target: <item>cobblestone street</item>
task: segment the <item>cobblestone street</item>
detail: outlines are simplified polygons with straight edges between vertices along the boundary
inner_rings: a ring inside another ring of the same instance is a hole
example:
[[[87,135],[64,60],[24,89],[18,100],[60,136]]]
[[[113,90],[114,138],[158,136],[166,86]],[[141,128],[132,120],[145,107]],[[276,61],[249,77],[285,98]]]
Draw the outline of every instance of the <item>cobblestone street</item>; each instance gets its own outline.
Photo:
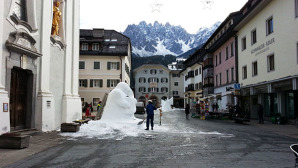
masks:
[[[210,168],[232,168],[247,167],[262,168],[266,167],[285,168],[294,166],[294,156],[289,147],[292,143],[297,143],[297,138],[282,135],[262,128],[256,124],[249,123],[245,124],[238,124],[228,120],[200,120],[196,118],[185,119],[185,115],[183,110],[175,110],[175,111],[164,113],[162,119],[162,125],[158,126],[160,118],[156,117],[155,122],[156,126],[154,130],[145,131],[140,135],[136,137],[126,137],[121,140],[111,139],[93,139],[80,138],[76,139],[72,138],[61,144],[8,166],[7,167],[89,167],[103,167],[107,168],[116,167],[137,167],[180,168],[197,167]],[[158,131],[162,127],[168,127],[171,129],[166,132]],[[286,127],[283,125],[276,125],[280,127]]]

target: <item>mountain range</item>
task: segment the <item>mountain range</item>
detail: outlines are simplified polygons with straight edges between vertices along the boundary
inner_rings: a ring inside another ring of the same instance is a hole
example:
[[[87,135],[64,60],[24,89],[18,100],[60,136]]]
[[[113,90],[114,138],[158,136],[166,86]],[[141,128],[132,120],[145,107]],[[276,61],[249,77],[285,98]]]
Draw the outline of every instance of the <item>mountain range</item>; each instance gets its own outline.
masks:
[[[185,29],[180,26],[173,26],[169,23],[164,24],[158,23],[156,20],[152,25],[151,23],[147,24],[144,20],[137,25],[133,24],[128,26],[123,33],[125,35],[130,38],[132,46],[132,51],[134,55],[144,57],[142,56],[165,55],[169,55],[178,56],[187,52],[192,51],[196,48],[204,43],[212,34],[217,28],[221,22],[217,22],[209,28],[205,27],[199,28],[196,34],[189,34]]]

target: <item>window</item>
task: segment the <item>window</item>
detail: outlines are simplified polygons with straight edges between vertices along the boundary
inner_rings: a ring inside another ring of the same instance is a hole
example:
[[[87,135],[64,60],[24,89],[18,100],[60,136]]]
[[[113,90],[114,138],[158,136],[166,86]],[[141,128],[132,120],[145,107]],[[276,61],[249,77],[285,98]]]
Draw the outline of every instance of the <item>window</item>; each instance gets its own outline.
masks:
[[[195,72],[195,76],[198,76],[198,69],[196,69]]]
[[[158,88],[148,88],[148,92],[158,92]]]
[[[252,65],[252,76],[256,76],[258,73],[257,65],[257,61],[255,62],[253,62]]]
[[[112,42],[116,42],[118,40],[116,39],[111,39]]]
[[[266,25],[266,34],[268,35],[272,33],[273,33],[273,19],[271,16],[268,20],[267,18]]]
[[[92,50],[98,51],[99,49],[99,43],[92,43]]]
[[[217,65],[218,59],[217,61],[218,58],[216,54],[215,61],[215,66],[217,66]]]
[[[220,72],[219,77],[219,85],[223,84],[222,83],[222,79],[221,81],[222,77],[222,74]]]
[[[178,82],[174,82],[174,86],[178,86],[180,84]]]
[[[109,70],[119,70],[120,68],[120,63],[118,62],[107,62],[108,71]]]
[[[231,57],[234,56],[234,43],[232,41],[231,46]]]
[[[90,87],[103,87],[103,80],[101,79],[90,79]]]
[[[79,69],[85,69],[85,61],[79,61]]]
[[[216,75],[216,86],[218,86],[218,75]]]
[[[144,77],[140,77],[139,79],[139,83],[145,83],[146,82],[146,78]]]
[[[146,88],[144,87],[140,87],[139,90],[139,92],[146,92]]]
[[[255,28],[252,32],[251,30],[251,43],[252,45],[256,43],[257,41],[257,35],[256,30]]]
[[[229,83],[229,70],[226,70],[226,83]]]
[[[163,74],[163,70],[160,70],[159,73],[162,74]]]
[[[120,81],[119,79],[108,79],[107,82],[107,87],[116,87],[117,85]]]
[[[147,70],[144,70],[143,73],[146,74],[147,74]]]
[[[81,50],[87,51],[88,49],[88,43],[82,43]]]
[[[161,78],[161,82],[164,83],[168,83],[168,79],[166,78]]]
[[[172,74],[172,77],[180,77],[180,74]]]
[[[148,83],[153,82],[157,82],[158,83],[159,82],[158,78],[154,77],[150,78],[148,78]]]
[[[199,74],[201,74],[202,70],[200,66],[199,70]]]
[[[87,87],[87,79],[79,79],[79,87]]]
[[[105,39],[106,42],[109,42],[111,40],[109,39]]]
[[[94,69],[100,69],[100,62],[94,61]]]
[[[27,15],[26,4],[26,0],[15,0],[15,6],[13,11],[13,15],[19,19],[20,20],[27,22]]]
[[[100,98],[93,98],[93,106],[97,106],[100,100]]]
[[[219,54],[219,66],[221,63],[221,51]]]
[[[232,67],[231,70],[231,81],[234,81],[234,67]]]
[[[241,43],[242,47],[242,51],[246,49],[246,37],[244,37],[241,39],[242,45]]]
[[[243,79],[247,79],[247,66],[243,66],[245,67],[242,67],[242,77]]]
[[[229,50],[227,46],[226,48],[226,60],[228,60],[229,56]]]
[[[117,47],[114,45],[109,46],[110,49],[115,49]]]
[[[177,96],[178,95],[178,91],[173,91],[172,94],[173,92],[173,96]]]
[[[161,90],[161,92],[168,92],[168,88],[166,87],[162,87]]]
[[[156,70],[155,69],[151,69],[150,72],[150,74],[156,74]]]
[[[275,69],[274,64],[274,55],[272,55],[274,54],[270,55],[267,57],[268,71],[269,72],[274,70]]]

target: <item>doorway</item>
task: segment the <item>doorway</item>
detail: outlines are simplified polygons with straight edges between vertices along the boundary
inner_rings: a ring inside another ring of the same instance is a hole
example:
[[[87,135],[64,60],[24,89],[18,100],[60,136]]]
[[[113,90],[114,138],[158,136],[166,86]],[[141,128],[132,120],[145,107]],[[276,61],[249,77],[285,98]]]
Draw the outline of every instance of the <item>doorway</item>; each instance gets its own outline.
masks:
[[[30,82],[31,84],[30,80],[32,75],[32,72],[30,75],[30,71],[29,71],[14,67],[11,71],[10,95],[10,122],[11,130],[16,130],[25,129],[27,125],[30,125],[30,120],[28,120],[28,110],[26,109],[30,108],[29,102],[31,102],[32,101],[28,100],[28,96],[33,95],[29,92],[33,92],[32,91],[32,87],[27,87]],[[29,90],[29,88],[31,88],[30,91]]]

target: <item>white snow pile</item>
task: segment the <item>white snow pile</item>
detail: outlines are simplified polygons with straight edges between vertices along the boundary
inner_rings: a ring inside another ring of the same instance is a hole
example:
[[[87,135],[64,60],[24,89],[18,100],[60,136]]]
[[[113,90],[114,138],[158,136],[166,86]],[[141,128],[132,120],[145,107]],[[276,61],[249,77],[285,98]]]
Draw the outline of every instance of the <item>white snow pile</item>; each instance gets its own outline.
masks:
[[[62,136],[66,136],[71,137],[70,139],[82,137],[87,138],[108,139],[112,139],[121,140],[125,137],[130,136],[138,136],[141,134],[152,134],[152,131],[145,131],[146,123],[146,119],[143,124],[139,125],[137,124],[143,120],[135,118],[134,114],[136,110],[136,105],[137,101],[134,97],[133,93],[128,84],[120,82],[109,94],[104,110],[101,120],[90,121],[86,124],[81,125],[79,131],[74,133],[61,133]],[[170,129],[174,133],[188,133],[211,134],[222,134],[215,132],[199,132],[196,130],[179,130],[175,129],[175,125],[164,124],[160,125],[161,121],[159,108],[158,110],[155,110],[154,125],[154,132],[169,132]],[[180,112],[182,111],[170,108],[173,103],[173,99],[169,99],[161,102],[163,103],[161,108],[163,112],[170,112],[165,115],[171,119],[171,112]],[[146,115],[143,116],[146,117]]]
[[[170,107],[173,105],[173,96],[172,98],[165,100],[161,100],[161,110],[164,112],[168,112],[174,110]]]

